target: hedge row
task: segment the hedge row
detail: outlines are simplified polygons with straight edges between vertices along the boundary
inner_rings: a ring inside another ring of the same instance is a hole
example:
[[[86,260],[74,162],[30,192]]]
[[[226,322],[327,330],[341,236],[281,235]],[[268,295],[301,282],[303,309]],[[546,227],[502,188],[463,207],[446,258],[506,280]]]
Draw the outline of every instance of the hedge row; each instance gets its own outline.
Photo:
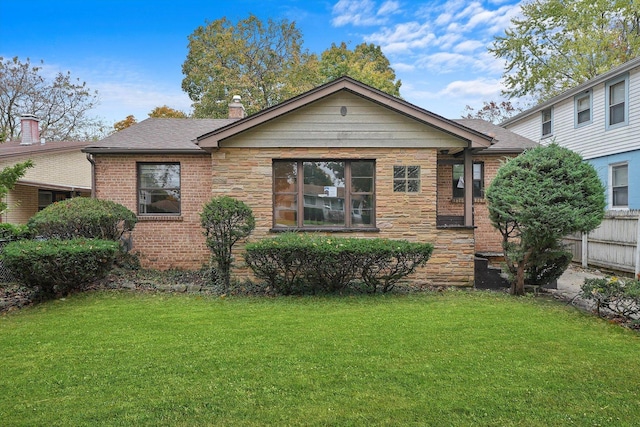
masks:
[[[111,268],[119,248],[119,243],[112,241],[93,239],[78,238],[68,240],[52,239],[43,241],[35,240],[23,240],[9,243],[5,247],[3,253],[4,264],[9,268],[19,281],[30,287],[38,290],[43,296],[64,295],[81,287],[86,284],[105,277]]]
[[[339,238],[308,234],[284,233],[279,236],[246,245],[245,260],[257,278],[263,280],[281,294],[299,294],[325,292],[338,292],[354,285],[364,286],[365,291],[372,293],[390,291],[402,279],[427,262],[433,252],[433,246],[428,243],[416,243],[399,240],[377,239]]]

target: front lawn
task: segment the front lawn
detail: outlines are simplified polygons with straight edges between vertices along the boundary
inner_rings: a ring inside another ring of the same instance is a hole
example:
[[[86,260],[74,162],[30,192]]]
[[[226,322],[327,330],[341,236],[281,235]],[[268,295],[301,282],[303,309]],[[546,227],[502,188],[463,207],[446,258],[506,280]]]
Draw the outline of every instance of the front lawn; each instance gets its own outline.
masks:
[[[28,308],[0,317],[0,423],[4,426],[156,425],[273,426],[471,425],[494,426],[636,425],[640,419],[640,335],[556,302],[491,293],[451,292],[413,295],[281,298],[222,298],[181,295],[104,292],[86,293]]]

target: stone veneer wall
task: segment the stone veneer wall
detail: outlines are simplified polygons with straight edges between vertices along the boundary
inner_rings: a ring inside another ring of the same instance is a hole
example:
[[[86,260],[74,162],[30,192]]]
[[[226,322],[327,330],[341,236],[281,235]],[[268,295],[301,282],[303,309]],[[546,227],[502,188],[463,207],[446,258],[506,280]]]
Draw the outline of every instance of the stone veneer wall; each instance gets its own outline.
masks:
[[[133,235],[134,249],[140,252],[143,266],[162,269],[173,268],[197,269],[208,262],[209,253],[204,243],[199,217],[203,205],[213,196],[227,195],[243,201],[251,207],[256,218],[256,227],[249,240],[272,237],[272,159],[376,159],[376,222],[379,232],[350,232],[337,235],[370,238],[377,237],[434,243],[435,249],[432,258],[424,269],[414,274],[411,279],[416,283],[423,284],[467,286],[473,284],[474,229],[457,228],[441,229],[436,228],[436,149],[308,148],[257,149],[251,148],[221,148],[208,156],[140,156],[96,155],[97,181],[97,196],[118,202],[136,212],[136,161],[157,162],[181,162],[182,215],[171,220],[158,217],[140,218]],[[394,165],[419,165],[421,169],[421,193],[393,193],[393,169]],[[235,248],[236,268],[233,273],[240,278],[251,277],[248,269],[242,267],[242,243]]]

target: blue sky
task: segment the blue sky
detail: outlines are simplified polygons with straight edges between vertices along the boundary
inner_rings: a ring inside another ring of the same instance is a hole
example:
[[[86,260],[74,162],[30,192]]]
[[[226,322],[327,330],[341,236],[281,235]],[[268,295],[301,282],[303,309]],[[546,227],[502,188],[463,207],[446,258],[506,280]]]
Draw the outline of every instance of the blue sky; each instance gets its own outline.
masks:
[[[479,109],[484,101],[500,99],[502,64],[485,50],[495,35],[502,35],[512,18],[520,12],[519,1],[509,0],[463,1],[375,0],[262,0],[258,1],[240,0],[34,0],[24,1],[0,0],[0,56],[7,58],[17,56],[23,61],[30,57],[32,64],[44,60],[43,74],[54,75],[59,71],[68,72],[99,92],[101,104],[93,113],[110,124],[132,114],[140,121],[156,106],[166,105],[187,112],[191,111],[191,101],[181,89],[182,76],[181,67],[187,55],[188,37],[197,27],[225,16],[233,22],[246,18],[251,12],[263,20],[285,18],[296,23],[304,38],[303,48],[319,54],[334,43],[346,42],[351,48],[363,42],[379,44],[402,82],[401,96],[408,101],[447,118],[459,118],[467,104]]]

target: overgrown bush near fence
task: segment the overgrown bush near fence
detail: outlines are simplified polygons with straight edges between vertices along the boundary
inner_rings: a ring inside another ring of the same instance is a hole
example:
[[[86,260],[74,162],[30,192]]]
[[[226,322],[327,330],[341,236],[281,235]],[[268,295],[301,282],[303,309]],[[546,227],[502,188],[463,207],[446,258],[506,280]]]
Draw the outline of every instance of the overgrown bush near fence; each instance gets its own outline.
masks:
[[[399,240],[344,238],[305,234],[285,233],[274,238],[266,239],[246,245],[245,260],[256,276],[281,294],[296,294],[343,291],[352,286],[357,286],[370,293],[391,291],[398,282],[426,263],[432,254],[433,246],[428,243],[416,243]]]
[[[603,309],[608,310],[615,315],[622,317],[628,320],[637,319],[640,314],[640,281],[632,279],[624,279],[616,277],[610,277],[601,279],[585,279],[584,283],[581,287],[581,295],[582,297],[595,303],[598,315],[605,315]]]
[[[19,281],[31,288],[37,289],[40,294],[46,298],[58,295],[64,295],[79,288],[83,285],[105,277],[111,268],[119,249],[118,242],[104,240],[79,238],[67,240],[54,239],[44,240],[23,240],[10,243],[5,246],[2,257],[5,265]]]

